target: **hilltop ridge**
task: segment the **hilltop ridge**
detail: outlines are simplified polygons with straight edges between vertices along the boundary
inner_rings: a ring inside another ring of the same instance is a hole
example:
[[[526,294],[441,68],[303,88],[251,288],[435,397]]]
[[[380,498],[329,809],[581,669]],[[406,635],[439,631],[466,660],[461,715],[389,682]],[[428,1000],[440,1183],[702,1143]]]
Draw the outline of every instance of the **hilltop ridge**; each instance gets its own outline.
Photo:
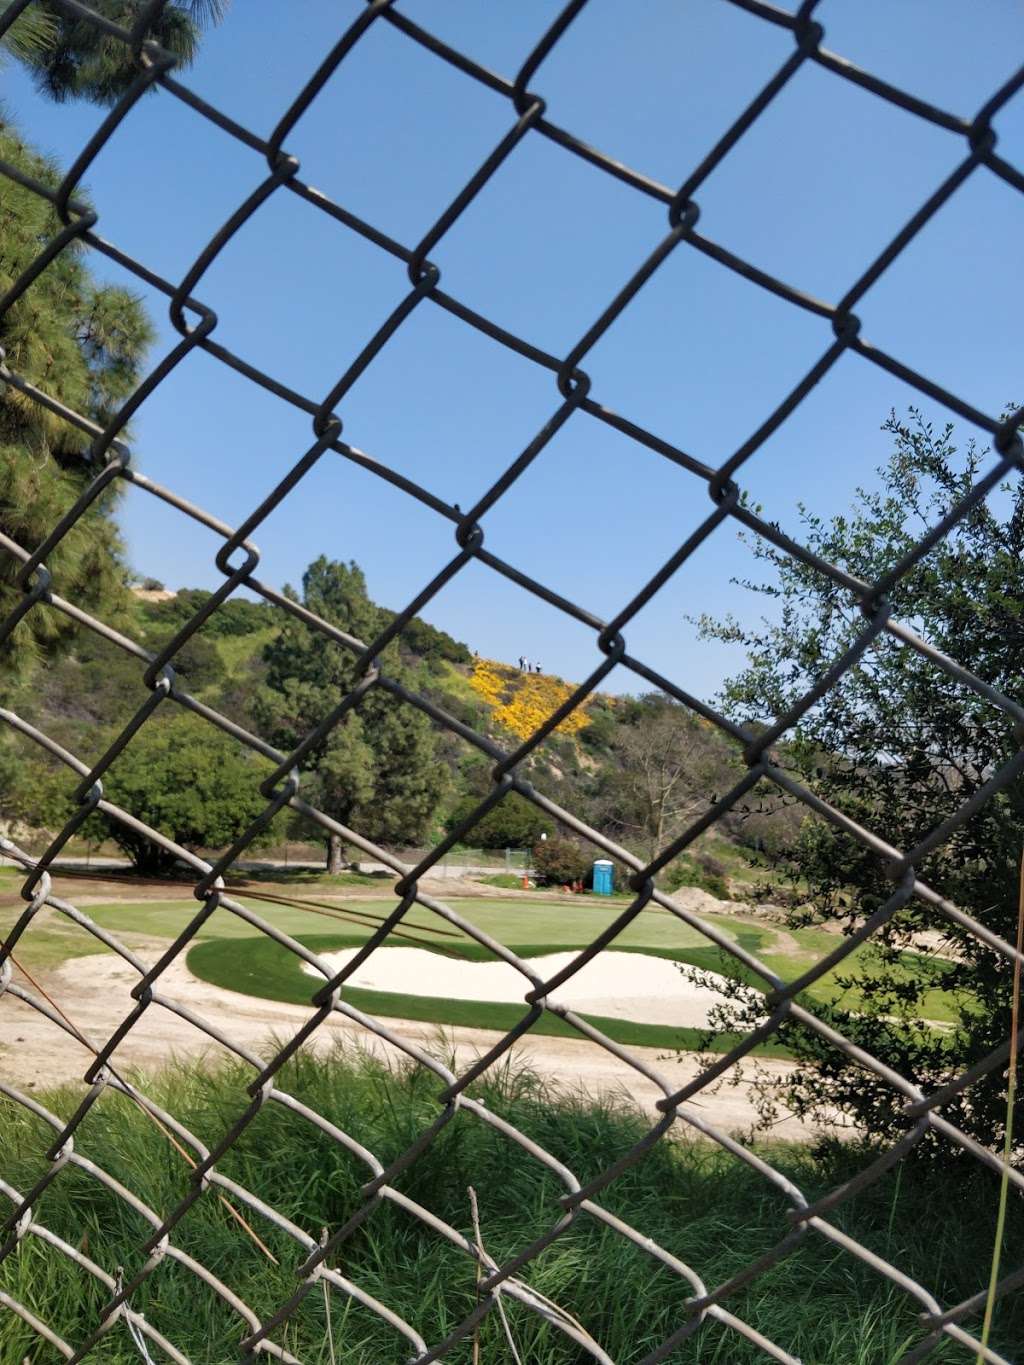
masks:
[[[555,675],[525,671],[515,666],[491,659],[475,658],[469,676],[469,682],[475,693],[490,706],[493,722],[525,740],[573,695],[577,685],[568,683]],[[560,722],[555,732],[567,736],[575,735],[589,724],[588,709],[593,699],[589,698]]]

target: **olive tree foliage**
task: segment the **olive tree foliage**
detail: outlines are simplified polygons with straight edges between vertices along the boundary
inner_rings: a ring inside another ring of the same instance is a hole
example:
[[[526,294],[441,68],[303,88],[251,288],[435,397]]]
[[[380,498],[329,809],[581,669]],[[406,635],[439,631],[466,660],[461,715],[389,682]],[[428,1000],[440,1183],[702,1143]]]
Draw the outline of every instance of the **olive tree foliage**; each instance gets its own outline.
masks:
[[[1022,737],[1000,710],[884,630],[861,659],[795,727],[775,757],[834,807],[900,850],[909,851],[984,786],[1021,748]],[[847,1037],[929,1092],[1005,1044],[1009,1029],[1013,964],[931,905],[914,897],[883,924],[856,968],[839,966],[835,998],[813,1008]],[[1024,491],[1015,478],[970,509],[951,532],[891,589],[892,615],[1009,697],[1024,700]],[[804,544],[866,582],[876,581],[965,495],[993,457],[971,440],[958,447],[952,426],[935,427],[913,408],[904,421],[892,413],[884,425],[893,445],[875,488],[858,490],[849,512],[824,520],[801,507]],[[755,627],[703,619],[704,636],[744,645],[748,665],[725,686],[724,703],[733,716],[755,724],[773,719],[804,695],[869,623],[840,585],[761,540],[750,546],[767,571],[764,582],[745,584],[774,610]],[[926,857],[915,870],[926,883],[1003,939],[1015,940],[1024,820],[1024,780],[1016,777]],[[767,858],[768,895],[797,904],[795,923],[821,922],[849,932],[886,905],[897,889],[890,863],[832,824],[808,815],[790,845]],[[779,1104],[813,1117],[838,1109],[875,1138],[894,1139],[908,1127],[891,1088],[810,1032],[785,1023],[779,1034],[802,1062],[796,1073],[763,1088],[767,1118]],[[999,1067],[943,1106],[943,1114],[988,1146],[999,1141],[1006,1119],[1005,1070]],[[719,1022],[725,1027],[749,1027],[761,1009],[736,999]],[[920,1148],[935,1157],[952,1157],[957,1149],[937,1139]],[[934,1027],[938,987],[954,1022]]]
[[[436,734],[423,713],[374,685],[302,760],[302,795],[334,819],[379,843],[414,844],[426,833],[449,779],[446,767],[438,760]],[[266,683],[254,705],[261,731],[286,752],[295,748],[359,682],[354,653],[291,615],[265,649]],[[304,573],[301,596],[288,588],[286,593],[318,616],[368,644],[378,634],[386,618],[368,596],[364,575],[357,564],[330,561],[321,555]],[[395,678],[404,676],[397,643],[391,641],[378,660],[382,670]],[[342,841],[338,835],[324,835],[329,872],[341,871]]]

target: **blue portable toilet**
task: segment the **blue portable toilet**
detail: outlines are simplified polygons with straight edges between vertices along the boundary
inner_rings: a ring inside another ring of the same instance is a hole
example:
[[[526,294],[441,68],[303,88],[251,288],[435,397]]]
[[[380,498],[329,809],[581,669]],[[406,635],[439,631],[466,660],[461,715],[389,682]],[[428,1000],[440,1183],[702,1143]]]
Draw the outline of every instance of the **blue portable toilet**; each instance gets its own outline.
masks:
[[[602,860],[594,861],[593,868],[593,890],[595,894],[604,895],[611,895],[613,891],[613,863],[609,860]]]

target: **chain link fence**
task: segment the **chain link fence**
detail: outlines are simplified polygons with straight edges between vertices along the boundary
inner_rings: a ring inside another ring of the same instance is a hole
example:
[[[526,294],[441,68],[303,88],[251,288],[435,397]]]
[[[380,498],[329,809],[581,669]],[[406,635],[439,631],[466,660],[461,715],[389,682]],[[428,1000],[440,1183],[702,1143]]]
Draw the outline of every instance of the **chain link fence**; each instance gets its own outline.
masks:
[[[73,755],[10,709],[0,710],[4,725],[57,759],[77,780],[78,810],[38,859],[5,842],[4,853],[25,867],[24,911],[0,949],[0,1013],[26,1007],[76,1037],[57,1005],[19,980],[10,961],[45,906],[95,936],[139,974],[121,1024],[110,1038],[92,1040],[81,1105],[67,1123],[6,1082],[2,1094],[52,1127],[48,1169],[30,1190],[0,1182],[6,1203],[0,1258],[31,1240],[107,1293],[90,1335],[68,1342],[26,1302],[0,1292],[0,1316],[14,1314],[55,1354],[72,1362],[95,1356],[104,1334],[123,1322],[141,1352],[186,1359],[131,1300],[165,1257],[192,1273],[197,1294],[217,1295],[238,1320],[240,1358],[295,1359],[275,1335],[313,1288],[361,1304],[395,1331],[395,1360],[440,1361],[507,1297],[573,1343],[574,1359],[609,1362],[597,1323],[589,1328],[530,1288],[531,1263],[580,1219],[594,1220],[679,1280],[678,1325],[643,1361],[661,1361],[698,1333],[734,1334],[773,1360],[798,1365],[790,1342],[769,1340],[729,1307],[738,1291],[810,1237],[865,1264],[920,1307],[920,1330],[902,1358],[916,1362],[950,1340],[986,1362],[1004,1360],[962,1325],[977,1314],[984,1295],[952,1305],[837,1228],[829,1216],[929,1134],[937,1134],[1001,1176],[1004,1163],[945,1119],[942,1106],[979,1077],[1006,1068],[1006,1045],[935,1093],[926,1093],[822,1022],[796,997],[917,896],[1014,963],[1018,952],[919,880],[916,866],[1024,768],[1024,749],[913,849],[892,848],[882,833],[860,827],[778,766],[771,748],[884,633],[987,701],[1022,735],[1024,709],[890,615],[886,594],[981,498],[1024,463],[1018,413],[1000,421],[865,339],[856,310],[864,295],[970,176],[995,176],[1020,193],[1024,175],[997,152],[996,118],[1024,82],[1024,67],[971,116],[937,107],[829,52],[811,0],[792,13],[758,0],[720,0],[793,38],[789,57],[681,184],[663,185],[604,154],[547,116],[544,63],[586,3],[568,3],[512,78],[491,72],[411,19],[393,0],[372,0],[349,26],[269,135],[242,126],[176,78],[173,59],[145,36],[163,0],[151,0],[130,30],[72,0],[59,7],[133,53],[139,72],[55,190],[6,164],[0,172],[52,204],[64,226],[0,303],[2,317],[63,250],[84,244],[164,295],[179,339],[103,429],[1,364],[6,389],[89,435],[93,481],[40,545],[0,544],[20,565],[21,600],[0,627],[0,640],[44,607],[63,614],[135,658],[152,695],[99,760]],[[810,64],[890,105],[894,117],[923,120],[962,148],[962,160],[837,303],[821,302],[728,250],[698,229],[702,186],[797,72]],[[971,492],[876,582],[865,582],[814,554],[744,504],[737,481],[745,465],[848,351],[888,372],[982,431],[992,444],[991,465]],[[821,322],[822,350],[816,363],[744,444],[716,468],[706,465],[662,435],[604,406],[585,369],[588,353],[675,251],[698,253]],[[541,138],[623,183],[664,214],[664,236],[567,355],[553,355],[464,303],[430,255],[523,139]],[[195,917],[157,961],[146,962],[60,895],[54,861],[94,810],[139,828],[136,818],[104,796],[103,775],[156,711],[183,707],[273,763],[261,816],[212,864],[175,845],[160,828],[141,828],[194,872]],[[626,634],[634,617],[710,536],[739,526],[814,568],[862,609],[861,635],[799,703],[755,736],[630,652]],[[508,131],[418,243],[397,241],[308,184],[287,143],[296,123],[374,25],[388,25],[448,68],[451,81],[475,81],[508,100]],[[485,542],[487,514],[567,422],[605,424],[691,475],[711,495],[707,517],[637,594],[607,621],[492,551]],[[654,875],[758,785],[773,783],[890,864],[895,886],[889,903],[798,981],[786,983],[757,958],[655,886]],[[551,417],[475,505],[464,511],[343,438],[340,410],[349,391],[408,318],[419,308],[439,308],[552,376]],[[289,194],[386,254],[409,279],[408,292],[326,395],[302,394],[217,341],[217,317],[202,299],[204,275],[242,226],[276,194]],[[388,1167],[312,1110],[301,1110],[313,1136],[339,1145],[366,1164],[362,1204],[317,1242],[218,1169],[218,1161],[265,1106],[296,1104],[278,1085],[282,1067],[332,1015],[344,1018],[437,1075],[437,1118]],[[641,687],[661,689],[735,741],[747,764],[744,777],[646,865],[551,801],[522,777],[522,763],[616,669],[628,669]],[[591,630],[601,660],[565,703],[519,747],[509,752],[380,669],[380,651],[473,561]],[[374,641],[354,638],[262,581],[253,535],[327,451],[360,466],[450,524],[455,548],[450,559]],[[423,881],[455,845],[471,844],[474,824],[509,793],[517,793],[595,848],[631,868],[633,899],[571,964],[547,981],[457,910],[424,891]],[[697,930],[764,986],[770,1013],[763,1024],[681,1089],[559,1002],[559,989],[652,904]],[[847,1185],[812,1203],[766,1159],[707,1121],[697,1097],[786,1021],[797,1021],[889,1085],[907,1135]],[[101,214],[76,201],[74,189],[135,105],[155,87],[267,164],[266,179],[222,226],[180,281],[164,279],[99,233]],[[472,814],[408,871],[370,841],[307,802],[302,791],[303,756],[373,690],[424,713],[493,763],[493,788]],[[229,525],[138,471],[120,434],[136,410],[190,353],[198,350],[311,418],[311,444],[270,493]],[[46,560],[114,480],[124,481],[218,535],[222,586],[156,656],[65,598]],[[183,690],[173,671],[175,656],[228,597],[243,587],[356,657],[361,680],[292,754],[279,751]],[[473,1083],[501,1062],[546,1011],[659,1087],[658,1117],[642,1140],[587,1183],[473,1097]],[[522,1021],[458,1075],[380,1020],[361,1013],[345,1001],[345,981],[418,905],[522,975]],[[601,1198],[625,1168],[680,1130],[699,1133],[756,1171],[790,1206],[777,1243],[726,1283],[716,1284],[607,1210]],[[395,908],[352,963],[339,972],[229,895],[224,878],[278,811],[286,806],[397,874]],[[321,975],[307,1023],[263,1063],[162,988],[163,978],[213,913],[238,915]],[[502,1264],[398,1186],[456,1113],[493,1128],[528,1161],[554,1174],[564,1189],[547,1230]],[[434,1342],[338,1270],[347,1240],[387,1200],[480,1267],[479,1302]],[[215,1144],[207,1146],[115,1069],[117,1047],[148,1011],[171,1011],[254,1067],[246,1107]],[[176,1229],[194,1202],[227,1194],[249,1218],[283,1227],[303,1256],[295,1288],[268,1317],[253,1312],[238,1289],[175,1245]],[[157,1213],[74,1145],[75,1130],[108,1090],[132,1096],[190,1153],[191,1183],[179,1206]],[[103,1246],[75,1247],[50,1230],[38,1212],[45,1191],[70,1168],[86,1173],[139,1213],[152,1229],[129,1273],[106,1263]],[[1019,1269],[999,1283],[1000,1295],[1024,1282]],[[7,6],[4,29],[28,6]]]
[[[431,865],[434,874],[471,877],[475,875],[526,873],[532,871],[533,855],[531,849],[513,848],[498,849],[465,847],[454,847]],[[430,856],[432,849],[404,849],[395,854],[410,870]],[[360,862],[359,867],[368,866]]]

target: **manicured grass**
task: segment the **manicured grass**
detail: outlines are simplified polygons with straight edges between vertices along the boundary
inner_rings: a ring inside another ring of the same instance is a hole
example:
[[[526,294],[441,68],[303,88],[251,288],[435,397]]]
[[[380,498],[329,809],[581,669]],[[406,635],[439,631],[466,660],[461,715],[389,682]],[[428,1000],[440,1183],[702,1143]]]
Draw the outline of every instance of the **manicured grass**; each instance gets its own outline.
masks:
[[[596,905],[593,900],[567,896],[564,901],[532,900],[524,898],[452,898],[452,909],[503,942],[567,943],[580,946],[589,942],[617,917],[619,910]],[[97,905],[89,908],[89,914],[106,928],[171,938],[197,913],[197,902],[186,900]],[[644,911],[623,932],[616,946],[684,948],[706,944],[704,936],[665,911]],[[326,921],[307,910],[247,900],[243,889],[235,897],[265,919],[291,935],[324,930]],[[780,938],[772,927],[756,921],[724,915],[707,917],[712,924],[753,951],[767,950]],[[252,926],[222,908],[207,920],[201,931],[201,937],[245,937],[253,935]],[[386,916],[395,907],[395,899],[339,898],[331,901],[340,914],[349,910],[356,915]],[[441,928],[458,932],[431,911],[415,905],[404,922],[411,928]],[[359,934],[357,926],[338,925],[338,932]]]
[[[220,987],[266,998],[307,1005],[322,981],[304,971],[296,956],[267,937],[242,941],[210,940],[188,950],[187,965],[196,976]],[[462,1000],[344,986],[343,999],[367,1014],[506,1032],[523,1019],[526,1004]],[[702,1045],[702,1029],[648,1024],[586,1014],[587,1019],[613,1040],[628,1046],[645,1046],[677,1050],[694,1050]],[[364,939],[351,935],[302,935],[300,941],[314,953],[323,954],[358,945]],[[557,1015],[545,1012],[531,1028],[531,1033],[579,1039],[581,1035]],[[712,959],[707,949],[663,950],[658,954],[687,965],[707,967]],[[523,958],[565,951],[575,945],[526,945],[515,945],[512,950]],[[458,945],[459,956],[472,961],[493,960],[483,946],[469,942]],[[738,1035],[720,1034],[709,1050],[724,1053],[739,1042]],[[775,1046],[761,1050],[763,1055],[790,1056],[789,1051]],[[388,938],[385,945],[409,946],[404,939]]]
[[[757,1171],[716,1146],[681,1137],[657,1143],[594,1196],[595,1202],[688,1266],[710,1287],[721,1285],[788,1234],[788,1197]],[[725,1299],[725,1308],[807,1365],[891,1365],[926,1337],[920,1302],[812,1228],[784,1258]],[[922,1284],[946,1308],[984,1288],[994,1221],[997,1180],[973,1164],[958,1173],[920,1163],[901,1165],[824,1215],[828,1222]],[[392,1185],[464,1235],[472,1236],[468,1186],[477,1191],[484,1247],[500,1265],[553,1227],[564,1215],[560,1178],[500,1132],[463,1107],[442,1126]],[[523,1280],[573,1314],[619,1365],[635,1365],[685,1323],[690,1284],[585,1210],[519,1274]],[[368,1165],[297,1112],[270,1098],[217,1161],[217,1171],[277,1210],[313,1239],[341,1228],[363,1204]],[[472,1259],[403,1207],[384,1198],[327,1261],[435,1344],[473,1309],[476,1277]],[[440,1080],[424,1070],[394,1069],[341,1053],[328,1057],[300,1054],[274,1076],[274,1088],[313,1110],[389,1165],[438,1118]],[[585,1183],[605,1171],[649,1131],[650,1119],[610,1100],[553,1096],[530,1074],[499,1068],[472,1093]],[[267,1259],[210,1189],[199,1197],[171,1234],[171,1242],[222,1278],[262,1321],[291,1297],[304,1253],[282,1228],[232,1196],[278,1263]],[[75,1154],[94,1161],[163,1217],[192,1189],[190,1173],[158,1128],[128,1101],[108,1089],[87,1112],[75,1134]],[[89,1173],[69,1162],[37,1197],[32,1219],[111,1272],[121,1264],[129,1281],[144,1265],[151,1225]],[[249,1329],[224,1300],[167,1254],[131,1293],[131,1306],[197,1365],[229,1365]],[[317,1285],[272,1340],[311,1365],[400,1365],[412,1355],[409,1343],[375,1313]],[[73,1345],[84,1342],[109,1296],[107,1289],[31,1230],[0,1266],[0,1285]],[[210,1149],[249,1106],[252,1071],[239,1064],[217,1072],[174,1070],[147,1086],[149,1094]],[[807,1148],[775,1145],[758,1151],[812,1202],[864,1169],[873,1155],[849,1144],[816,1156]],[[54,1130],[18,1105],[0,1098],[0,1168],[14,1189],[28,1190],[45,1170]],[[516,1350],[527,1365],[582,1365],[590,1356],[539,1316],[503,1297]],[[763,1365],[761,1349],[711,1317],[666,1359],[674,1365]],[[25,1324],[0,1308],[0,1365],[57,1358]],[[990,1345],[1013,1360],[1024,1335],[1024,1294],[1001,1299]],[[115,1322],[93,1355],[105,1365],[138,1365],[140,1356],[123,1322]],[[480,1330],[480,1365],[513,1365],[498,1315],[490,1313]],[[1012,1200],[1004,1263],[1014,1267],[1024,1259],[1024,1207]],[[940,1365],[969,1361],[963,1348],[944,1339],[927,1359]],[[470,1365],[473,1344],[467,1339],[444,1355],[450,1365]],[[69,1093],[45,1099],[60,1116],[72,1114],[79,1098]],[[979,1312],[963,1323],[977,1335]],[[0,1195],[0,1216],[13,1207]]]
[[[233,940],[210,940],[192,947],[187,958],[189,968],[202,979],[232,991],[298,1004],[308,1004],[318,985],[293,954],[269,938],[253,937],[240,943]],[[344,999],[366,1013],[451,1025],[506,1031],[522,1019],[525,1007],[511,1002],[486,1002],[345,987]],[[679,1028],[587,1015],[606,1035],[625,1045],[685,1049],[700,1047],[704,1034],[699,1028]],[[721,949],[702,943],[684,948],[621,944],[622,949],[659,956],[706,971],[713,971],[756,987],[759,980]],[[366,934],[299,935],[299,941],[319,955],[361,944]],[[522,958],[581,948],[579,943],[508,944]],[[579,1036],[558,1016],[545,1013],[533,1026],[532,1032],[556,1036]],[[836,999],[840,992],[826,978],[801,996],[807,1003]],[[465,940],[453,950],[469,961],[491,960],[484,947]],[[709,1046],[709,1050],[727,1052],[738,1040],[734,1034],[719,1034]],[[771,1042],[759,1050],[762,1055],[789,1056],[789,1051]],[[395,937],[385,942],[400,947],[408,941]],[[445,951],[444,943],[434,950]]]
[[[501,942],[584,947],[621,912],[619,907],[599,905],[593,898],[568,897],[563,901],[532,899],[525,895],[520,899],[453,899],[451,907]],[[836,946],[837,936],[816,928],[780,931],[770,924],[733,915],[707,915],[705,920],[759,959],[783,980],[793,980]],[[325,913],[318,907],[303,909],[247,900],[243,889],[236,897],[264,919],[295,938],[330,931],[362,941],[394,906],[394,900],[329,898],[310,896],[334,907]],[[711,945],[699,932],[667,912],[650,909],[640,914],[615,941],[616,948],[637,948],[673,957],[684,951],[688,962],[744,980],[747,973],[732,957]],[[116,933],[170,940],[196,916],[198,904],[191,900],[110,903],[88,907],[86,912],[100,925]],[[99,951],[98,941],[49,910],[34,922],[18,950],[28,968],[44,968],[70,957]],[[842,1000],[845,1006],[857,1008],[856,990],[843,992],[835,979],[870,974],[879,970],[873,948],[859,948],[837,971],[811,986],[806,993],[810,1003]],[[956,1018],[952,1003],[940,988],[941,976],[949,969],[943,961],[908,953],[903,956],[907,975],[925,973],[937,983],[925,998],[926,1016],[940,1023]],[[253,938],[255,931],[250,923],[221,907],[202,925],[196,940]],[[459,933],[433,913],[418,906],[407,915],[405,926],[422,934],[435,927]],[[21,905],[0,911],[0,934],[15,921]],[[459,937],[454,942],[472,944],[471,940]]]
[[[32,974],[58,967],[69,958],[99,954],[109,951],[104,944],[52,910],[42,910],[33,920],[28,930],[13,950],[15,958]],[[0,910],[0,940],[16,922],[17,914]]]

